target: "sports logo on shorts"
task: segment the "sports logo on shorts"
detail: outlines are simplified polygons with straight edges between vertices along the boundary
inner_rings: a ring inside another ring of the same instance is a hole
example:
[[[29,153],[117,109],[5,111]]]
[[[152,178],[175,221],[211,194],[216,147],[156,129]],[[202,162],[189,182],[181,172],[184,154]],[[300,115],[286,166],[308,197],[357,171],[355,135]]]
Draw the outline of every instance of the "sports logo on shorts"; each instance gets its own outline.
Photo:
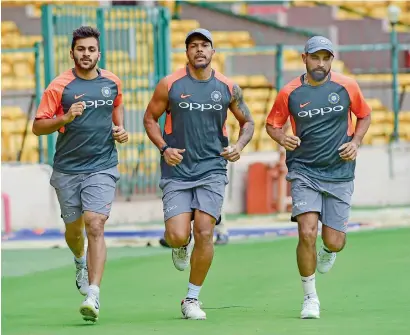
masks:
[[[111,96],[111,89],[108,87],[103,87],[101,90],[102,95],[107,98]]]
[[[222,95],[221,92],[217,91],[213,91],[211,94],[211,98],[214,102],[218,102],[222,99]]]
[[[331,104],[335,104],[339,102],[340,98],[340,96],[336,93],[330,93],[328,97],[328,100]]]

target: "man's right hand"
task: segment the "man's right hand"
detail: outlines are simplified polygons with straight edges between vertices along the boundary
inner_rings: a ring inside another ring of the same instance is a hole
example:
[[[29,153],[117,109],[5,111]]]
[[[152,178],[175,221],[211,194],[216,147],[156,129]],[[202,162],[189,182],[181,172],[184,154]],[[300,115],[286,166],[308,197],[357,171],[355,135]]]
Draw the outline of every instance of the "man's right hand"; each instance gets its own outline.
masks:
[[[65,123],[69,123],[73,121],[77,116],[81,116],[84,110],[85,104],[84,102],[80,101],[80,102],[73,103],[67,113],[65,114],[63,118]]]
[[[301,141],[299,137],[295,136],[291,136],[285,135],[284,139],[282,141],[281,145],[288,151],[293,151],[299,146],[300,146]]]
[[[164,153],[163,155],[166,163],[171,166],[175,166],[179,164],[180,164],[183,159],[183,157],[181,154],[185,152],[185,149],[167,148]]]

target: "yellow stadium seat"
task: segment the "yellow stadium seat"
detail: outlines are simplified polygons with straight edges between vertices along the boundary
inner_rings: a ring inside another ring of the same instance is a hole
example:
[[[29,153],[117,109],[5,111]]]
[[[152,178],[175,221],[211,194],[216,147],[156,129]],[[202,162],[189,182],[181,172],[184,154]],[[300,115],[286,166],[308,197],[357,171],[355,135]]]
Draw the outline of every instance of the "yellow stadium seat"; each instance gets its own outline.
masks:
[[[410,111],[400,111],[399,116],[399,121],[402,122],[410,122]]]
[[[255,76],[250,76],[249,79],[248,84],[249,82],[249,86],[254,87],[270,87],[271,85],[267,79],[264,75],[253,75]]]
[[[374,145],[383,145],[388,143],[389,141],[389,137],[387,136],[375,136],[371,138],[371,144]]]
[[[374,110],[373,110],[371,114],[372,122],[373,123],[382,123],[386,121],[387,119],[387,113],[386,111]]]
[[[23,112],[19,106],[2,106],[1,109],[1,116],[3,121],[3,119],[8,120],[16,120],[25,118],[26,116]]]
[[[242,88],[248,86],[248,77],[246,76],[232,76],[231,79],[238,85]]]
[[[249,104],[249,109],[250,107],[251,112],[253,115],[260,114],[265,115],[266,113],[267,108],[267,104],[264,102],[260,102],[254,101]]]
[[[244,96],[246,101],[253,101],[266,102],[269,100],[270,94],[270,90],[269,88],[263,89],[265,88],[259,89],[248,89],[250,88],[242,90],[244,91]]]
[[[188,32],[195,29],[200,27],[200,25],[198,21],[194,20],[172,20],[171,23],[171,31],[174,32],[182,32],[186,34]]]

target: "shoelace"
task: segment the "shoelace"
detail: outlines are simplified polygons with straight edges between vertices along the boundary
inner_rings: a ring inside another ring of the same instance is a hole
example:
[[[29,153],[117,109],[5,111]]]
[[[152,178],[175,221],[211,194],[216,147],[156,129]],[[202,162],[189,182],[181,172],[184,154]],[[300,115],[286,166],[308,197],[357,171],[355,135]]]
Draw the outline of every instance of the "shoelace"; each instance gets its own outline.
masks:
[[[303,303],[303,308],[308,308],[313,307],[317,308],[319,304],[316,300],[312,299],[306,299]]]
[[[76,264],[77,271],[76,278],[77,282],[81,281],[85,280],[84,281],[88,282],[88,270],[86,266],[85,268],[80,265]]]
[[[175,251],[178,258],[185,258],[187,250],[186,247],[182,247],[180,248]]]
[[[186,305],[187,303],[187,308],[191,309],[195,307],[201,308],[202,302],[201,302],[197,300],[191,299],[186,299],[185,302]]]

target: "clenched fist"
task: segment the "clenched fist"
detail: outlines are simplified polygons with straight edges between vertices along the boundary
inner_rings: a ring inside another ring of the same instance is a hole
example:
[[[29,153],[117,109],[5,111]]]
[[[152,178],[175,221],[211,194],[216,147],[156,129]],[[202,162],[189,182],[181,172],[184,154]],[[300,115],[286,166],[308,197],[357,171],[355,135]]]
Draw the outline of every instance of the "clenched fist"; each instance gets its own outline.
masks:
[[[300,146],[301,141],[299,137],[295,136],[290,136],[286,135],[281,144],[285,149],[289,151],[293,151],[299,146]]]
[[[163,154],[165,161],[168,165],[173,166],[180,164],[183,159],[183,157],[181,154],[185,152],[185,149],[169,148],[171,147],[167,148]]]
[[[73,121],[77,116],[81,116],[83,112],[85,107],[85,103],[81,101],[73,104],[71,106],[67,113],[65,114],[63,118],[65,122],[65,123],[69,123]]]

